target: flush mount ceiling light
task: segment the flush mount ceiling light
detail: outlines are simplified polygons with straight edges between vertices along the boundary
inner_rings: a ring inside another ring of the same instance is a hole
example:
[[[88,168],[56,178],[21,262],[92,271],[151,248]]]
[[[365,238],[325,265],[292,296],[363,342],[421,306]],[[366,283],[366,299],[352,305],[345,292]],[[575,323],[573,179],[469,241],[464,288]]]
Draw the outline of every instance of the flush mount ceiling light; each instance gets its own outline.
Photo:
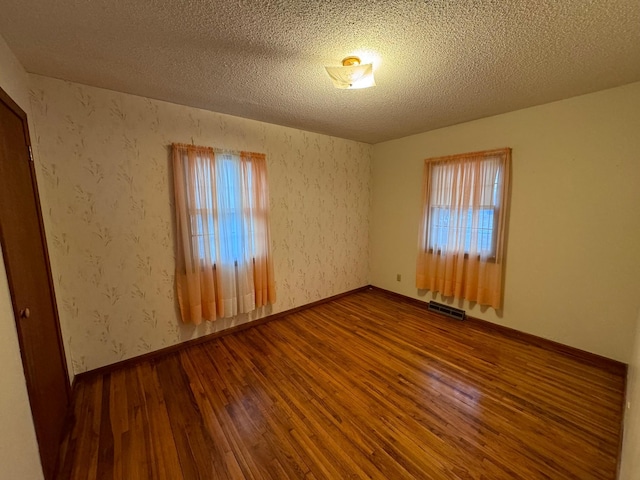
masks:
[[[357,89],[375,86],[375,82],[373,74],[373,64],[367,64],[361,65],[359,57],[347,57],[342,62],[342,66],[334,67],[324,66],[335,87],[339,89]]]

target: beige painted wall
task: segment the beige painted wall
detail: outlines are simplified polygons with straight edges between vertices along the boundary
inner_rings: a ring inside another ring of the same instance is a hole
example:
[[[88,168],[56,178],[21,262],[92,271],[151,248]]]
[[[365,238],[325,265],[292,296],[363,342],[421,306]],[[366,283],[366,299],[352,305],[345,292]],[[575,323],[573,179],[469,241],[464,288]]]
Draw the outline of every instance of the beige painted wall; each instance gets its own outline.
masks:
[[[431,300],[431,294],[420,295],[415,288],[415,267],[423,158],[501,147],[513,148],[512,193],[503,313],[463,305],[470,315],[625,362],[630,360],[635,319],[640,303],[640,214],[640,82],[630,85],[454,126],[375,145],[373,151],[373,193],[370,241],[372,284],[426,301]],[[400,284],[395,280],[398,273],[403,276]]]
[[[3,258],[0,255],[0,364],[3,370],[0,381],[0,479],[22,479],[27,480],[43,478],[33,422],[29,406],[23,367],[21,360],[13,311]],[[15,101],[28,113],[28,76],[0,36],[0,87]]]
[[[173,142],[192,143],[229,149],[259,151],[267,154],[270,189],[272,240],[278,299],[272,310],[273,314],[369,284],[370,145],[66,82],[39,76],[31,76],[31,100],[39,155],[36,160],[51,256],[65,336],[69,342],[76,374],[258,318],[268,313],[207,322],[196,328],[180,324],[175,305],[173,217],[168,146]]]
[[[627,384],[627,407],[625,411],[624,436],[623,442],[622,459],[619,478],[622,480],[640,480],[640,310],[638,313],[633,351],[629,365]]]

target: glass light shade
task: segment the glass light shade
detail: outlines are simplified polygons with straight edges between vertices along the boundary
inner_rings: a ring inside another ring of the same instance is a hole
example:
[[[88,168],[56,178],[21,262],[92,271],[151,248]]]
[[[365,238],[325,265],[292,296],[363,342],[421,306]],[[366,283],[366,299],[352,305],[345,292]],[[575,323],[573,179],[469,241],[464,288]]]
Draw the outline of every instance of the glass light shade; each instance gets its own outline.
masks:
[[[366,88],[375,86],[372,64],[365,64],[363,65],[339,66],[334,67],[326,66],[325,68],[335,87],[339,89],[353,89]]]

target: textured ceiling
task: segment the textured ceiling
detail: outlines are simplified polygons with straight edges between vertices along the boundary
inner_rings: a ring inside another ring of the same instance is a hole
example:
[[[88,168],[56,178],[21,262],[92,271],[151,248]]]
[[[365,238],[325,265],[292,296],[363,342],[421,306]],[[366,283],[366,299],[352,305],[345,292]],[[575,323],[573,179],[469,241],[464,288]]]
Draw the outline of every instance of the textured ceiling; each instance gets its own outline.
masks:
[[[0,0],[0,33],[27,71],[57,78],[370,143],[382,141],[640,80],[640,0],[478,0],[474,1],[302,0],[138,0]],[[340,64],[341,58],[357,53],[365,61],[373,58],[377,87],[361,90],[335,90],[323,67]]]

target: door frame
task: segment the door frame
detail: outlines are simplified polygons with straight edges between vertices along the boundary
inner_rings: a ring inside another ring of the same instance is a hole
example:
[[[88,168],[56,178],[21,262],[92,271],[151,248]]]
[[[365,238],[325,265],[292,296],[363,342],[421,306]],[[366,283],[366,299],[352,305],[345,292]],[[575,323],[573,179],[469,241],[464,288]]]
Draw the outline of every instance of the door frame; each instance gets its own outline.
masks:
[[[59,313],[51,269],[50,258],[46,239],[39,192],[37,182],[34,160],[32,155],[31,142],[26,114],[18,104],[0,87],[0,101],[18,116],[21,120],[26,152],[29,159],[29,164],[31,180],[31,184],[36,202],[37,218],[40,229],[40,237],[46,265],[47,281],[50,289],[58,348],[64,368],[65,386],[65,394],[67,398],[67,415],[69,414],[71,402],[71,388],[68,367],[60,324]],[[24,351],[25,340],[18,325],[20,314],[19,307],[16,302],[12,280],[12,272],[8,261],[2,229],[0,224],[0,245],[6,270],[19,345],[28,394],[30,399],[30,407],[32,411],[31,400],[37,388],[30,376]],[[39,448],[39,453],[42,461],[41,441],[38,437],[38,428],[35,424],[36,420],[32,412],[32,416]]]

